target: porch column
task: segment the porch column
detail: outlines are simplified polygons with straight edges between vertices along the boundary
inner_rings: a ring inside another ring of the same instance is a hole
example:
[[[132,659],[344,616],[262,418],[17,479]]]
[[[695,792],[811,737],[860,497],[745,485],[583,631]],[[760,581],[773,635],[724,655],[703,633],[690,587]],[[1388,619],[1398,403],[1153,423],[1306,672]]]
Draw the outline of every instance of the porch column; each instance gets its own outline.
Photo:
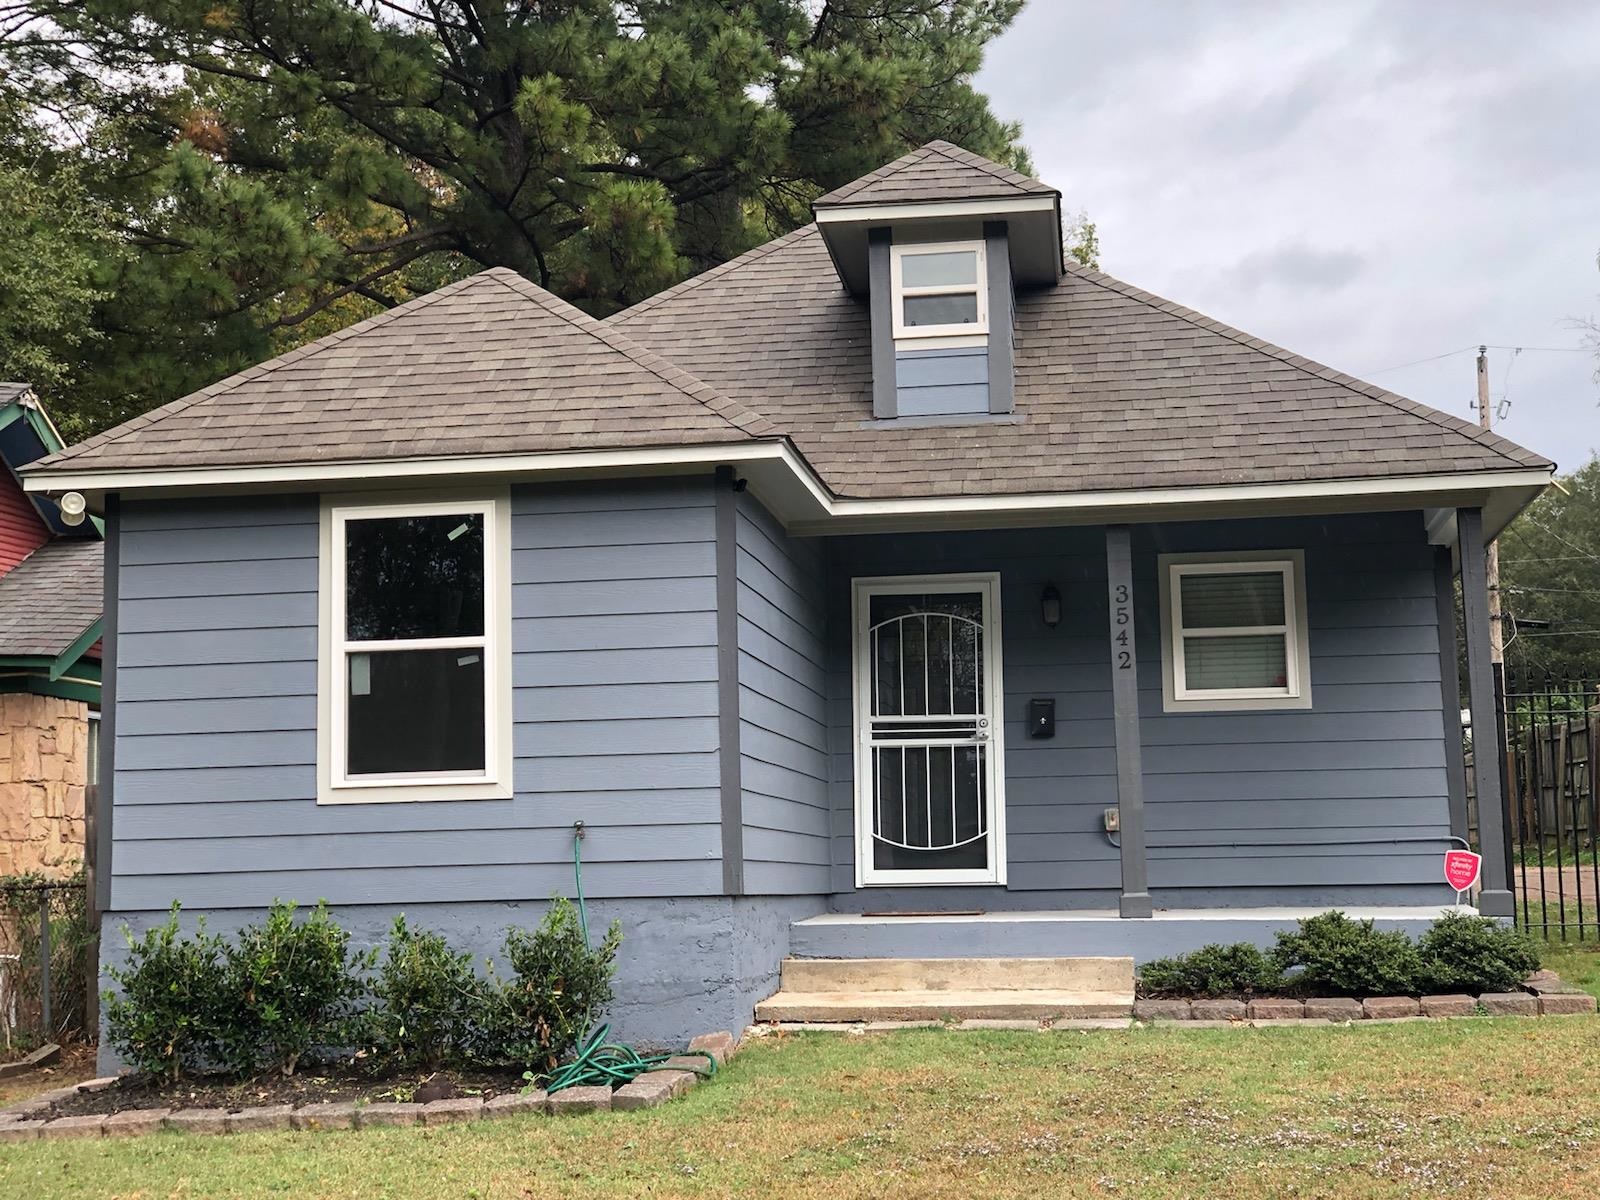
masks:
[[[1480,849],[1483,858],[1479,909],[1485,916],[1514,916],[1514,898],[1509,890],[1500,745],[1497,731],[1496,708],[1490,652],[1490,622],[1488,608],[1486,561],[1481,508],[1457,509],[1457,518],[1470,710],[1472,715],[1473,765]]]
[[[1138,673],[1132,583],[1131,534],[1128,525],[1110,525],[1105,532],[1108,575],[1109,625],[1120,838],[1121,876],[1120,915],[1125,918],[1150,918],[1154,913],[1148,889],[1142,781],[1142,760],[1138,708]]]

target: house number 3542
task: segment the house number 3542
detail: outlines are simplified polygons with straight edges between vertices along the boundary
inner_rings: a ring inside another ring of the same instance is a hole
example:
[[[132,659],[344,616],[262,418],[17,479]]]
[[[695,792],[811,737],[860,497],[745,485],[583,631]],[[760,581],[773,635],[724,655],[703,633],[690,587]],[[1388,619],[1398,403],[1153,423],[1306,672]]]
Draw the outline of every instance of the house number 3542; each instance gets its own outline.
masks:
[[[1116,631],[1113,638],[1115,646],[1115,661],[1118,670],[1132,670],[1134,663],[1131,630],[1131,622],[1130,587],[1124,583],[1118,583],[1114,589],[1113,620]]]

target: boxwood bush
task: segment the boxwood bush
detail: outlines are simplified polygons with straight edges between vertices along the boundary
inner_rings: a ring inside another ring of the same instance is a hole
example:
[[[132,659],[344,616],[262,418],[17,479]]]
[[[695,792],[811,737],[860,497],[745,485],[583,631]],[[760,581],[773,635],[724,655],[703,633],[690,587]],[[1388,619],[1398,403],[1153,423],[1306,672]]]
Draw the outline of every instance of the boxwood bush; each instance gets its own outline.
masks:
[[[1415,944],[1402,930],[1379,931],[1373,920],[1351,920],[1341,911],[1332,911],[1299,921],[1297,931],[1279,931],[1273,957],[1275,965],[1289,976],[1296,989],[1306,994],[1350,995],[1359,997],[1413,993],[1420,979],[1421,959]]]
[[[1267,954],[1252,943],[1210,944],[1190,953],[1151,961],[1139,970],[1139,990],[1142,995],[1153,997],[1217,998],[1224,997],[1248,998],[1282,990],[1282,976]]]
[[[591,949],[571,904],[557,896],[536,930],[509,929],[504,943],[509,975],[477,972],[472,954],[455,950],[437,933],[411,928],[402,916],[395,920],[383,954],[353,952],[349,937],[321,902],[303,916],[289,903],[274,903],[262,922],[244,928],[231,938],[209,932],[202,917],[192,933],[182,932],[176,903],[165,922],[136,938],[123,927],[129,948],[125,964],[107,969],[117,988],[105,994],[108,1039],[126,1063],[144,1072],[174,1080],[186,1074],[216,1073],[242,1077],[269,1070],[291,1075],[303,1062],[373,1049],[364,1059],[385,1068],[427,1069],[476,1063],[547,1072],[560,1063],[610,1002],[621,927],[614,923],[599,945]]]
[[[483,1062],[521,1067],[539,1074],[553,1070],[612,999],[616,954],[621,942],[620,924],[613,922],[599,946],[589,949],[574,905],[557,896],[534,932],[513,928],[507,934],[504,953],[512,974],[505,981],[494,975],[486,992],[485,1016],[477,1056]]]
[[[106,968],[121,991],[108,990],[104,997],[108,1039],[125,1063],[142,1072],[172,1079],[216,1061],[220,1031],[227,1024],[223,959],[225,940],[208,932],[202,916],[194,933],[183,934],[179,922],[180,905],[173,903],[166,921],[136,938],[123,926],[129,950],[124,965]]]
[[[1537,947],[1529,937],[1491,918],[1452,913],[1442,916],[1415,942],[1402,931],[1377,929],[1374,920],[1352,920],[1340,911],[1331,911],[1300,921],[1296,930],[1278,932],[1273,950],[1266,954],[1249,943],[1205,946],[1194,952],[1148,962],[1139,972],[1139,993],[1146,997],[1238,998],[1275,994],[1375,996],[1455,992],[1515,991],[1540,962]]]
[[[444,937],[432,931],[411,929],[402,913],[394,919],[385,953],[372,982],[372,1003],[369,1013],[369,1040],[381,1058],[403,1067],[420,1067],[431,1071],[466,1059],[484,1004],[484,982],[476,972],[472,954],[453,950]]]
[[[1502,992],[1516,990],[1529,975],[1540,968],[1540,955],[1533,940],[1520,931],[1489,918],[1452,913],[1437,920],[1419,939],[1418,947],[1421,958],[1420,990],[1438,993],[1455,992]]]

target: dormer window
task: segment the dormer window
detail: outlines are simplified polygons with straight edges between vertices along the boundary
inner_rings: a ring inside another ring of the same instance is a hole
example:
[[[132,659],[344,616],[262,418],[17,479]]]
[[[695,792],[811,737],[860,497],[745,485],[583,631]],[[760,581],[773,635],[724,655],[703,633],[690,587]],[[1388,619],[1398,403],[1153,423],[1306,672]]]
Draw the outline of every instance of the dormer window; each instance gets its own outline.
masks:
[[[988,327],[988,307],[985,283],[985,242],[973,241],[900,245],[891,246],[891,278],[893,301],[893,334],[896,339],[986,334]]]

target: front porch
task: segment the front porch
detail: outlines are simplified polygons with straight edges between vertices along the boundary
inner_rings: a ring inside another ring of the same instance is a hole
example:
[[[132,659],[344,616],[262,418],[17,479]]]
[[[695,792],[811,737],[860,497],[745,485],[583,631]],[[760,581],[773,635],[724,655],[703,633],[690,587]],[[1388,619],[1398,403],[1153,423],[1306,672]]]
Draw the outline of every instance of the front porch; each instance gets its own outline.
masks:
[[[1216,943],[1250,942],[1267,949],[1279,930],[1293,928],[1297,921],[1326,911],[1325,906],[1156,909],[1148,919],[1129,921],[1112,909],[947,913],[822,913],[790,924],[789,954],[800,959],[1039,957],[1055,959],[1125,957],[1138,964]],[[1447,912],[1477,913],[1473,907],[1434,906],[1347,907],[1343,911],[1353,919],[1373,920],[1380,929],[1399,929],[1414,937]]]
[[[769,572],[802,602],[790,610],[788,655],[746,639],[764,687],[781,659],[824,663],[746,707],[789,709],[754,733],[760,751],[745,750],[747,808],[766,808],[771,792],[752,801],[750,783],[810,774],[804,797],[827,811],[828,912],[793,926],[793,953],[818,957],[1131,954],[1142,961],[1213,941],[1263,940],[1301,915],[1338,908],[1417,931],[1457,898],[1442,882],[1440,856],[1467,835],[1465,774],[1459,735],[1452,555],[1440,531],[1459,531],[1474,707],[1493,711],[1485,694],[1487,618],[1481,603],[1481,513],[1451,509],[1445,522],[1417,510],[1116,525],[832,536]],[[795,704],[824,713],[826,758],[772,756],[796,744]],[[1249,586],[1195,591],[1211,619],[1177,622],[1179,575],[1190,571],[1208,586],[1229,572]],[[1490,916],[1509,906],[1504,855],[1487,855],[1480,906]],[[753,560],[785,541],[760,511],[748,509],[740,546]],[[1491,804],[1482,824],[1485,846],[1499,847],[1499,807]],[[1479,783],[1494,795],[1493,756],[1484,754]],[[746,856],[767,838],[747,829]]]

